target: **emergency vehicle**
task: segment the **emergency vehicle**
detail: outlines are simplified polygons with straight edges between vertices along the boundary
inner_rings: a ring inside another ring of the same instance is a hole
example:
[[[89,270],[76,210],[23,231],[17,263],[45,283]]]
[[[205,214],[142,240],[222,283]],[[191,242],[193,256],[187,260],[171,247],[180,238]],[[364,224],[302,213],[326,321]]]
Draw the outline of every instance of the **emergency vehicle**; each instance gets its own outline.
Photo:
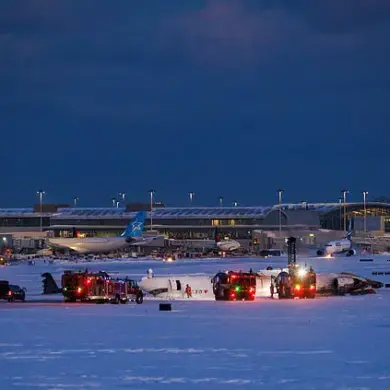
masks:
[[[90,273],[89,271],[81,272],[65,271],[61,280],[62,293],[66,302],[74,302],[78,300],[82,302],[92,302],[103,303],[107,302],[114,303],[126,303],[129,301],[134,301],[140,305],[143,301],[143,294],[137,283],[133,280],[127,279],[113,279],[105,272]]]
[[[289,267],[289,272],[281,272],[277,277],[275,282],[278,295],[279,299],[308,298],[314,299],[316,295],[316,276],[315,272],[311,269],[306,269],[305,267],[301,267],[295,264],[291,264]]]
[[[231,301],[242,300],[248,300],[252,301],[255,299],[256,289],[256,275],[252,273],[248,273],[229,271],[227,272],[221,272],[215,275],[213,279],[213,290],[216,300],[227,300]]]
[[[9,300],[7,301],[12,302],[16,300],[25,301],[25,297],[26,289],[16,285],[9,284],[9,282],[5,280],[0,280],[0,299]]]

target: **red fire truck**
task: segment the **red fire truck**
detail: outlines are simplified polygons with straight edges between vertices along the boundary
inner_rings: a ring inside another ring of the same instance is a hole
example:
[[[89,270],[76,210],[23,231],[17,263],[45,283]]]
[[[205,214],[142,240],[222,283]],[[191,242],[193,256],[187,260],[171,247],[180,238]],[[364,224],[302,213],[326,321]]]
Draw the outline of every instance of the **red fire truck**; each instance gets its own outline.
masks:
[[[216,300],[229,300],[233,301],[238,300],[248,300],[252,301],[255,299],[256,289],[256,277],[254,273],[249,273],[229,271],[230,272],[218,272],[213,279],[213,291],[215,295]]]
[[[129,301],[134,301],[140,305],[143,301],[143,294],[136,281],[128,279],[113,279],[105,272],[101,272],[91,273],[87,271],[81,272],[65,271],[61,280],[62,293],[66,302],[76,302],[74,301],[103,303],[107,302],[114,303],[126,303]]]
[[[289,272],[282,272],[277,276],[276,281],[276,285],[279,299],[307,298],[314,299],[316,295],[316,276],[315,272],[311,269],[302,268],[295,265],[289,266]]]

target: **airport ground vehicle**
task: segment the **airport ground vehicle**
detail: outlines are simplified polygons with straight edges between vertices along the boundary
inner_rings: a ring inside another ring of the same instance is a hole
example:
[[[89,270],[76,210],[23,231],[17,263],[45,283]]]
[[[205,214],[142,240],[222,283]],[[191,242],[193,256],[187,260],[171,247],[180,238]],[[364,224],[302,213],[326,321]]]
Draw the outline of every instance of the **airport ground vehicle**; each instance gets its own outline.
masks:
[[[316,288],[317,280],[316,274],[312,268],[304,267],[301,266],[296,263],[296,237],[290,237],[287,239],[288,255],[288,271],[283,271],[278,274],[274,282],[279,299],[304,298],[315,298],[316,294]]]
[[[229,272],[220,272],[214,276],[213,281],[213,290],[216,300],[227,300],[231,301],[240,300],[248,300],[252,301],[255,299],[256,291],[256,275],[252,273],[248,273],[228,271]]]
[[[134,301],[139,304],[143,303],[143,294],[137,283],[133,280],[127,279],[113,279],[105,272],[101,272],[91,273],[87,271],[81,272],[65,271],[61,278],[62,293],[66,302],[73,302],[77,301],[103,303],[107,302],[114,303],[126,303],[129,301]]]
[[[20,286],[16,285],[9,284],[9,283],[10,282],[2,280],[4,281],[0,281],[0,299],[4,299],[10,301],[8,302],[12,302],[16,300],[25,301],[25,289],[21,288]]]
[[[289,267],[289,272],[281,272],[276,278],[275,283],[277,292],[280,299],[299,298],[315,298],[316,294],[316,275],[312,269],[301,268],[294,264]]]

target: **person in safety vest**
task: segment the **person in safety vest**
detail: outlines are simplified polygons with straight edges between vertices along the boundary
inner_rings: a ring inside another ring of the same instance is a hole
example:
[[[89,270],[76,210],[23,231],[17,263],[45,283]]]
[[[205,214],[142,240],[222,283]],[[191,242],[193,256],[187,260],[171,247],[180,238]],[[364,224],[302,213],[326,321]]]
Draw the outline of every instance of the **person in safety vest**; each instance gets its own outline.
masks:
[[[192,296],[192,291],[191,287],[187,284],[186,286],[185,293],[187,294],[187,298],[193,297]]]

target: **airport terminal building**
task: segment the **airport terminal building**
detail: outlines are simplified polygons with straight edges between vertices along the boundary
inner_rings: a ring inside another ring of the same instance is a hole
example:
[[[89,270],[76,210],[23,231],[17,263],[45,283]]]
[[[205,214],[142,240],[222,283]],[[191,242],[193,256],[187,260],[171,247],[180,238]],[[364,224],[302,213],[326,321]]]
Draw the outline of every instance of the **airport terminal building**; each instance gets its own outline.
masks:
[[[312,237],[321,229],[328,229],[334,231],[344,231],[344,224],[351,224],[354,231],[362,231],[365,224],[366,231],[378,235],[390,234],[390,203],[368,202],[366,204],[360,203],[311,203],[285,204],[266,207],[261,206],[243,207],[166,207],[160,203],[154,205],[151,213],[149,204],[130,204],[121,208],[88,208],[70,207],[66,205],[43,205],[42,210],[37,206],[29,208],[0,209],[0,236],[4,236],[0,243],[1,248],[12,236],[14,240],[32,240],[36,241],[49,235],[64,238],[73,236],[76,230],[77,237],[106,236],[120,235],[127,225],[139,210],[148,210],[145,230],[157,232],[170,239],[183,240],[209,239],[214,237],[216,229],[225,236],[236,239],[251,240],[256,232],[267,232],[278,236],[281,229],[283,236],[296,235]]]

